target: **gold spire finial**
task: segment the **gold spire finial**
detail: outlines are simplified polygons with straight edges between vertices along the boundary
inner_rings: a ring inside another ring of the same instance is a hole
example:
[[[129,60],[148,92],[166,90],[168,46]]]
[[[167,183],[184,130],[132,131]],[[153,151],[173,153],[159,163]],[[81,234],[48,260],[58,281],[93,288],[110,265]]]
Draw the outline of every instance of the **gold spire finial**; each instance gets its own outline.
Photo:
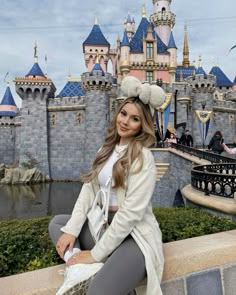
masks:
[[[142,17],[146,17],[146,10],[145,3],[143,3],[142,6]]]
[[[69,65],[68,68],[68,82],[71,77],[71,70]]]
[[[97,17],[95,17],[94,22],[95,25],[98,25],[98,21]]]
[[[34,50],[34,60],[36,64],[38,61],[37,48],[38,48],[37,45],[37,41],[35,41]]]
[[[198,67],[202,67],[202,62],[201,55],[199,55],[198,66]]]
[[[190,64],[189,59],[189,50],[188,43],[187,30],[187,26],[185,23],[184,30],[184,38],[183,53],[183,60],[182,65],[185,67],[189,67]]]
[[[48,72],[47,63],[47,55],[45,55],[45,61],[46,69],[45,76],[47,77]]]

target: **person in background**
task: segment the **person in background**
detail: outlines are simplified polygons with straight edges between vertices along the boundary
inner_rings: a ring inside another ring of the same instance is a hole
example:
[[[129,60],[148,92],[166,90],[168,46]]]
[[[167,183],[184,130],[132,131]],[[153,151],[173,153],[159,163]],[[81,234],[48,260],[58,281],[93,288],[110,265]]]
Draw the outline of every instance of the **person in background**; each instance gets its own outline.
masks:
[[[222,131],[216,131],[212,138],[211,139],[208,145],[208,149],[214,153],[219,154],[221,154],[224,150],[224,148],[222,144],[224,141],[223,136],[221,132]]]
[[[152,109],[156,99],[160,99],[157,95],[150,104],[148,97],[139,92],[135,95],[126,99],[119,107],[115,114],[103,145],[97,154],[90,170],[82,179],[84,183],[71,215],[56,215],[49,224],[49,233],[60,257],[66,261],[67,269],[64,284],[73,289],[76,285],[76,268],[70,268],[75,265],[105,262],[102,267],[91,281],[86,295],[126,295],[136,288],[139,294],[158,295],[162,294],[160,286],[164,262],[162,243],[162,235],[157,221],[153,213],[151,202],[156,183],[156,170],[154,158],[149,148],[155,143],[155,138]],[[87,215],[100,188],[110,197],[109,202],[109,226],[95,245],[89,230],[87,221]],[[121,86],[126,81],[126,77],[122,82]]]
[[[168,147],[171,147],[172,142],[173,143],[177,143],[176,135],[174,133],[170,133],[170,137],[168,138],[166,138],[165,142],[166,142]]]
[[[193,141],[194,143],[193,139],[192,135],[191,135],[189,130],[185,130],[185,131],[180,138],[179,141],[180,144],[185,145],[191,147],[193,146]]]

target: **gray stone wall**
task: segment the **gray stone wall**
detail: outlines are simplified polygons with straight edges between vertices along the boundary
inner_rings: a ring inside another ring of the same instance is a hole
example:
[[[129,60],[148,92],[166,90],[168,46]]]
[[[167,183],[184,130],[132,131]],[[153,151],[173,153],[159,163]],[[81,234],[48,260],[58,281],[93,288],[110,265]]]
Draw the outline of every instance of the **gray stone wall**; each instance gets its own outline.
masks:
[[[226,295],[235,295],[236,285],[235,277],[236,275],[236,264],[232,264],[230,265],[223,265],[216,268],[211,269],[207,269],[204,271],[199,272],[191,273],[183,277],[176,278],[168,281],[163,281],[161,285],[162,290],[164,295]]]
[[[0,163],[8,164],[12,164],[14,163],[15,145],[15,129],[13,124],[13,126],[7,125],[3,125],[1,126],[0,127]]]
[[[84,158],[85,168],[88,170],[99,148],[103,145],[105,137],[106,136],[109,124],[109,117],[108,113],[109,107],[109,100],[107,95],[104,95],[103,91],[99,90],[91,91],[87,92],[86,109],[85,138],[85,143],[86,149],[84,152]]]
[[[46,100],[42,99],[39,93],[35,95],[30,91],[27,96],[27,97],[22,103],[22,116],[21,114],[22,122],[21,128],[20,147],[20,163],[25,162],[30,157],[35,159],[38,161],[40,170],[47,175],[50,175],[48,161],[48,134],[47,111],[47,107]]]
[[[20,156],[20,148],[21,132],[21,125],[19,124],[17,124],[15,128],[15,143],[14,158],[14,162],[17,164],[19,162]]]
[[[84,164],[83,153],[86,149],[84,145],[85,129],[85,114],[84,110],[75,110],[73,111],[64,111],[50,112],[48,113],[49,129],[49,154],[51,175],[52,179],[61,180],[65,179],[69,179],[78,180]]]
[[[153,150],[154,158],[157,159],[161,156],[165,163],[169,163],[170,165],[168,170],[161,179],[161,180],[156,183],[156,185],[152,201],[153,207],[158,207],[173,206],[174,201],[176,193],[179,189],[183,188],[187,184],[191,183],[191,177],[192,161],[181,157],[177,155],[167,151],[161,153],[158,151]]]

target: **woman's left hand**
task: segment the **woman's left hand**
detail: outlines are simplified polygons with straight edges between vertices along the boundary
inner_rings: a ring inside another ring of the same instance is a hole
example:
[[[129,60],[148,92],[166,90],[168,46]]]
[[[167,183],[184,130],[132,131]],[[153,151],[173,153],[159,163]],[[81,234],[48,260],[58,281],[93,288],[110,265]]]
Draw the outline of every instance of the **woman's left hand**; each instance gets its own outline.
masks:
[[[80,251],[69,258],[69,259],[66,264],[68,266],[80,263],[83,264],[89,264],[97,262],[93,257],[91,254],[91,251],[87,250],[83,250],[85,251]]]

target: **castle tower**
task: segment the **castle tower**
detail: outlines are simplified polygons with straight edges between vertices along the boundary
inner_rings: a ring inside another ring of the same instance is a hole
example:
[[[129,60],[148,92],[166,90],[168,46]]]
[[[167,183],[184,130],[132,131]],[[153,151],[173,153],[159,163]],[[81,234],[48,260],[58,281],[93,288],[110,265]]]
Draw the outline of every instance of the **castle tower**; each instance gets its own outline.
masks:
[[[184,32],[184,38],[183,53],[183,58],[182,65],[185,67],[189,67],[190,63],[189,58],[189,51],[188,42],[187,31],[187,27],[185,23]]]
[[[153,0],[154,9],[154,13],[150,15],[150,21],[154,26],[156,32],[164,43],[166,44],[167,46],[170,38],[171,31],[175,24],[175,15],[171,12],[170,8],[172,0]]]
[[[110,73],[104,72],[102,68],[97,59],[97,61],[90,73],[88,72],[82,74],[81,78],[82,86],[86,94],[86,103],[85,116],[86,120],[85,127],[85,140],[84,163],[84,168],[86,172],[91,165],[91,161],[94,159],[95,155],[104,142],[105,137],[110,122],[109,113],[110,108],[109,103],[108,91],[110,91],[112,87],[112,76]]]
[[[44,75],[38,63],[37,49],[37,45],[35,45],[34,61],[35,61],[33,66],[29,72],[25,77],[17,77],[14,79],[16,91],[22,100],[22,106],[21,123],[22,121],[20,144],[20,164],[26,161],[30,158],[34,158],[39,163],[38,168],[44,173],[50,177],[49,157],[48,136],[48,127],[47,106],[49,98],[54,98],[54,96],[56,89],[52,81]]]
[[[170,77],[170,84],[173,84],[175,82],[175,78],[177,65],[177,47],[175,43],[172,31],[171,32],[170,37],[168,45],[168,51],[170,54],[170,65],[169,69]]]
[[[0,104],[0,163],[11,164],[16,161],[15,139],[15,129],[16,123],[15,118],[17,114],[17,108],[13,97],[10,89],[9,85],[8,85],[2,100]]]
[[[127,31],[127,36],[129,41],[131,40],[135,32],[135,21],[133,16],[132,18],[129,12],[126,20],[124,23],[126,33]]]
[[[100,65],[105,73],[107,70],[107,65],[109,57],[110,44],[104,36],[98,24],[97,18],[96,17],[94,25],[89,35],[85,41],[83,43],[83,50],[85,62],[85,64],[89,72],[92,70],[96,62],[96,58],[98,57]]]
[[[0,105],[0,117],[4,116],[11,117],[15,117],[17,113],[17,109],[16,104],[13,97],[10,89],[9,84],[8,84],[4,95],[2,101]]]
[[[128,75],[130,68],[129,62],[130,58],[130,46],[127,33],[125,29],[123,37],[121,44],[120,55],[120,71],[123,77],[126,77],[124,76]]]

